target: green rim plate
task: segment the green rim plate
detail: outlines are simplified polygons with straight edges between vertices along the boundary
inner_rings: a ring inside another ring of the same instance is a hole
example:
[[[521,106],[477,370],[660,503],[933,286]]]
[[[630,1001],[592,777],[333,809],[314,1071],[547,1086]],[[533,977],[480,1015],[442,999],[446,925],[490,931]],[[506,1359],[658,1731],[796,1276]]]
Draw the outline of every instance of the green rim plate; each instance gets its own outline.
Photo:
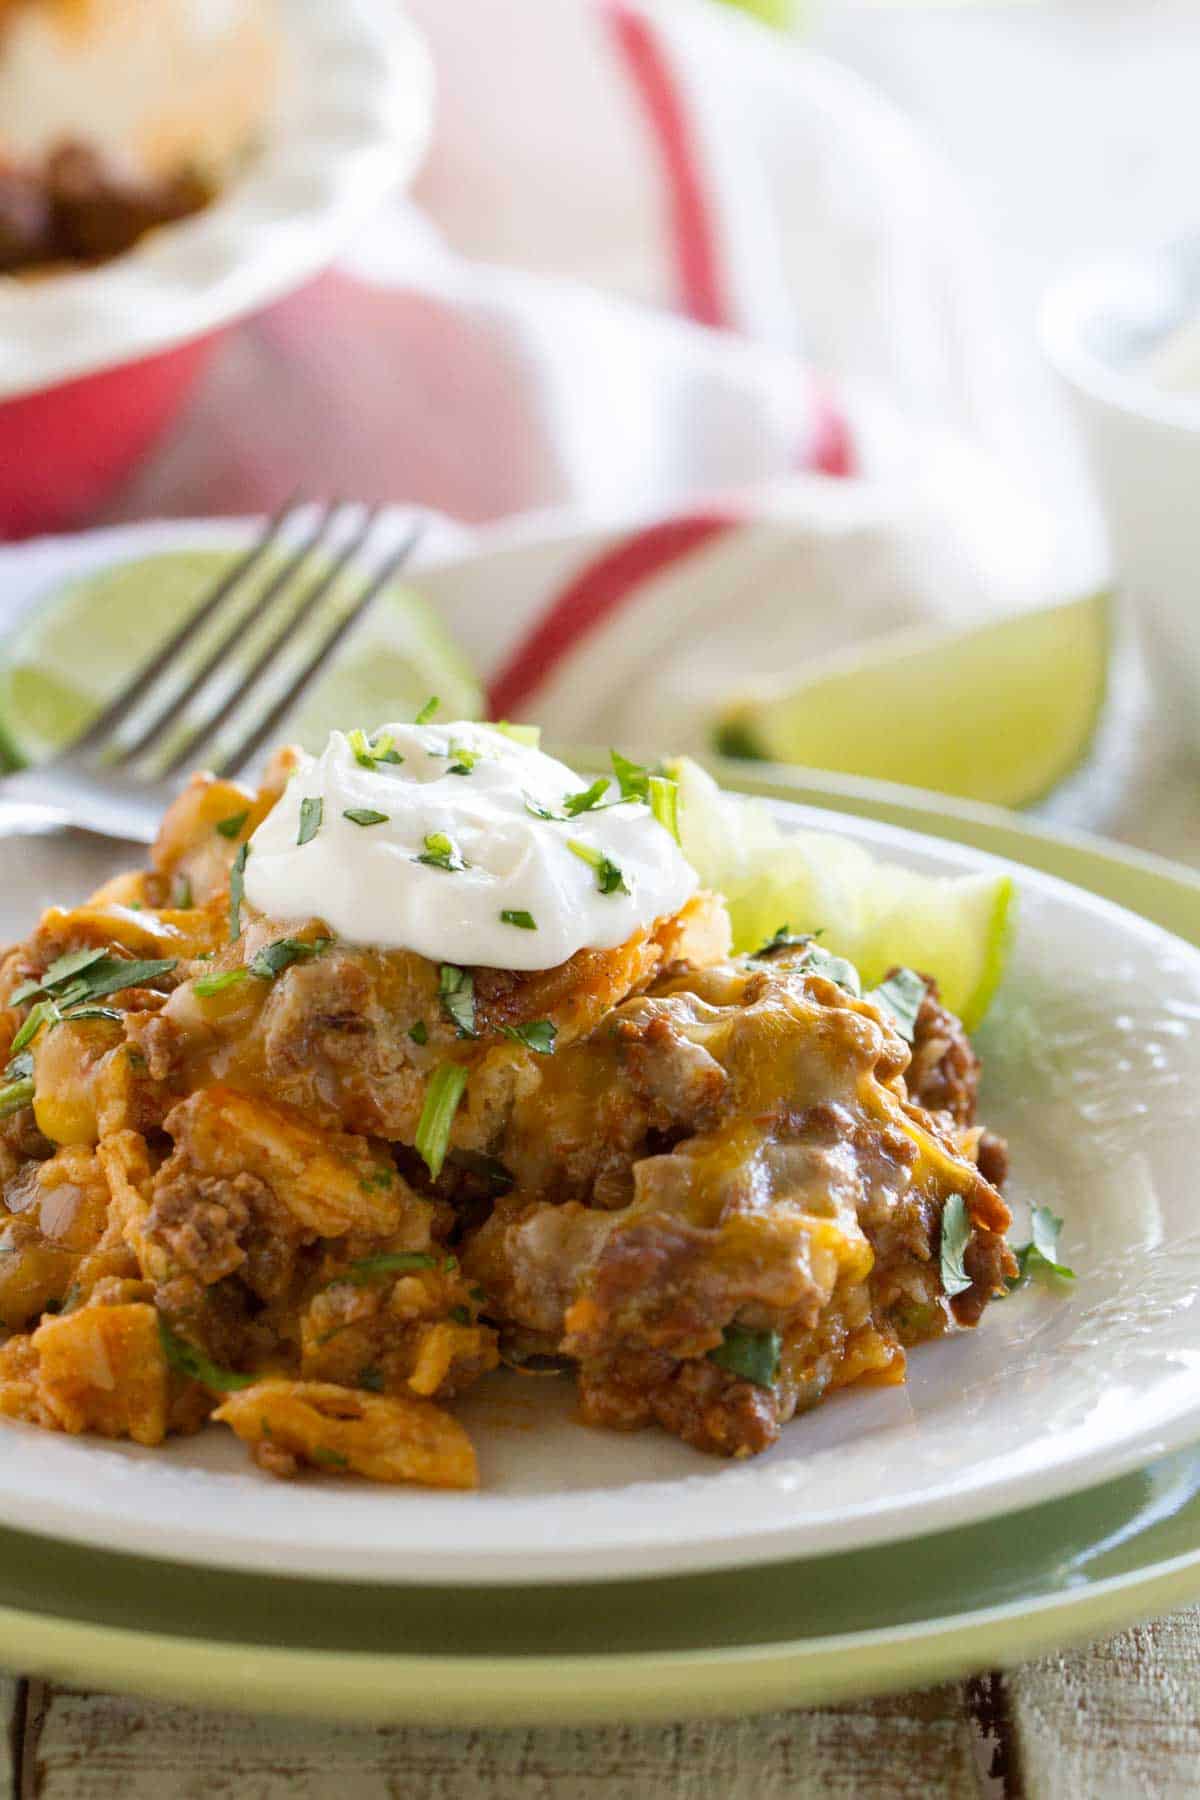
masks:
[[[93,1551],[0,1531],[0,1643],[6,1664],[59,1679],[217,1705],[359,1720],[489,1724],[647,1719],[755,1711],[913,1685],[1026,1657],[1200,1597],[1200,1452],[1188,1451],[1085,1493],[987,1523],[879,1549],[726,1574],[538,1589],[387,1588],[220,1573]],[[877,784],[735,764],[716,769],[730,787],[872,818],[1005,856],[1090,889],[1200,943],[1200,879],[1166,862],[1015,821],[1006,813]]]

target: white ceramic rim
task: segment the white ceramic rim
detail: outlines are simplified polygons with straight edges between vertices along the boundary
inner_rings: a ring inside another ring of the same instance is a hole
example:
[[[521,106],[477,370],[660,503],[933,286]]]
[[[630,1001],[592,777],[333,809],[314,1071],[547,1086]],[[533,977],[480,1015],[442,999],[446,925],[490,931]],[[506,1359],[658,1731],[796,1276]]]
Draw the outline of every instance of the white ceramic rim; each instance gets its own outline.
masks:
[[[385,1545],[359,1511],[348,1489],[332,1514],[325,1509],[328,1494],[311,1490],[299,1511],[259,1505],[221,1465],[203,1469],[148,1462],[164,1454],[57,1440],[16,1425],[5,1428],[44,1448],[44,1467],[32,1481],[16,1470],[22,1451],[0,1462],[0,1518],[9,1526],[96,1546],[206,1565],[394,1583],[425,1582],[487,1584],[598,1580],[744,1566],[898,1541],[1048,1501],[1121,1475],[1194,1440],[1200,1431],[1200,1395],[1194,1383],[1181,1401],[1178,1391],[1139,1427],[1126,1426],[1086,1448],[973,1481],[954,1476],[924,1490],[918,1502],[849,1507],[814,1533],[793,1515],[769,1524],[761,1517],[737,1530],[692,1518],[677,1510],[672,1534],[629,1532],[629,1521],[610,1520],[607,1496],[593,1488],[539,1497],[564,1523],[561,1539],[529,1539],[530,1513],[516,1497],[495,1496],[502,1511],[519,1510],[474,1547],[477,1496],[449,1496],[461,1516],[457,1530],[427,1529],[415,1515],[394,1519],[399,1537]],[[903,856],[905,851],[965,870],[1008,869],[1026,888],[1081,908],[1197,970],[1200,952],[1126,910],[1047,875],[916,833],[829,813],[787,808],[798,824],[828,829],[843,825],[848,836]],[[230,1503],[238,1516],[232,1533],[219,1517]],[[623,1489],[611,1489],[620,1514]],[[142,1501],[147,1487],[156,1490],[157,1500]],[[538,1513],[543,1531],[552,1515]],[[187,1530],[174,1528],[186,1513]]]
[[[1104,307],[1115,286],[1144,258],[1125,254],[1105,256],[1057,279],[1044,295],[1039,314],[1039,337],[1048,360],[1070,385],[1093,400],[1145,423],[1192,434],[1200,432],[1200,399],[1159,389],[1145,376],[1105,361],[1087,348],[1087,325]]]
[[[430,136],[433,113],[433,69],[424,41],[396,0],[281,0],[285,47],[283,92],[277,116],[245,167],[208,209],[176,225],[151,234],[130,252],[96,269],[30,280],[0,280],[0,402],[35,393],[202,338],[296,289],[334,260],[359,224],[396,188],[411,179]]]

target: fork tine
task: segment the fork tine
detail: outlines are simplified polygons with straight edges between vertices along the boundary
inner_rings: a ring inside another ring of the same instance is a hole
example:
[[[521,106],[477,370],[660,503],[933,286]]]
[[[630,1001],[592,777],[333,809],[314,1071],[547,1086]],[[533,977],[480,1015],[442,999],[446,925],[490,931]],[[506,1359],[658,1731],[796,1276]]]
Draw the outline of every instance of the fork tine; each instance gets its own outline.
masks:
[[[268,522],[257,542],[222,576],[209,593],[160,648],[103,709],[81,735],[68,746],[65,753],[71,755],[101,747],[124,718],[140,701],[240,583],[269,551],[298,505],[298,496],[292,495]]]
[[[284,597],[284,605],[293,578],[326,537],[340,508],[340,502],[334,499],[320,511],[312,528],[285,560],[267,584],[257,602],[236,619],[185,684],[132,740],[120,746],[119,753],[109,760],[109,767],[126,765],[139,758],[158,743],[218,670],[226,665],[237,647],[268,610]]]
[[[255,659],[243,680],[211,717],[200,723],[166,763],[161,772],[165,778],[177,773],[203,755],[204,745],[212,743],[229,717],[236,712],[276,662],[294,632],[310,618],[320,600],[333,589],[346,567],[361,551],[379,515],[380,507],[370,507],[352,538],[337,555],[324,574],[310,586],[297,607],[282,623]]]
[[[223,758],[214,771],[219,775],[232,775],[245,766],[272,736],[285,716],[310,684],[323,665],[389,580],[408,559],[422,534],[425,522],[417,518],[402,541],[387,557],[353,605],[342,616],[312,653],[288,688],[276,701],[263,719],[246,738]]]

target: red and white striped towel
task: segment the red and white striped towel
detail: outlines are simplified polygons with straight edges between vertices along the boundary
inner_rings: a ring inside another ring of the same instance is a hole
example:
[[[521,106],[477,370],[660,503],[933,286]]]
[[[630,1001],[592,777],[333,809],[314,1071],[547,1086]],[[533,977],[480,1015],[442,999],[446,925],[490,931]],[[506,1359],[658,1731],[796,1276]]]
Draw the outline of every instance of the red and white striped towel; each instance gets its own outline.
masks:
[[[1037,367],[996,315],[985,262],[953,182],[902,117],[853,75],[703,0],[408,0],[433,45],[439,76],[439,128],[412,203],[393,207],[336,273],[239,331],[219,359],[187,421],[112,514],[251,511],[298,489],[425,504],[457,524],[433,542],[425,583],[486,678],[498,713],[541,717],[556,736],[697,743],[714,700],[746,677],[796,668],[812,654],[928,617],[965,619],[1082,590],[1102,571],[1091,511]]]

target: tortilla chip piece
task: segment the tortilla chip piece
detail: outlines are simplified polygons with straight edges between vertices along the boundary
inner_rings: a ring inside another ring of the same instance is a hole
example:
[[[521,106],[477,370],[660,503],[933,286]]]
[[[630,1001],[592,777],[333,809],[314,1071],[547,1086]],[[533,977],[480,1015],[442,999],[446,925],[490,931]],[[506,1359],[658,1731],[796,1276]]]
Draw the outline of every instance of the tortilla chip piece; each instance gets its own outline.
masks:
[[[327,1383],[267,1379],[230,1395],[212,1417],[228,1424],[246,1444],[265,1446],[328,1472],[354,1473],[376,1481],[392,1483],[414,1482],[436,1487],[466,1489],[479,1485],[475,1452],[463,1427],[449,1414],[429,1402],[400,1396],[377,1396]]]

